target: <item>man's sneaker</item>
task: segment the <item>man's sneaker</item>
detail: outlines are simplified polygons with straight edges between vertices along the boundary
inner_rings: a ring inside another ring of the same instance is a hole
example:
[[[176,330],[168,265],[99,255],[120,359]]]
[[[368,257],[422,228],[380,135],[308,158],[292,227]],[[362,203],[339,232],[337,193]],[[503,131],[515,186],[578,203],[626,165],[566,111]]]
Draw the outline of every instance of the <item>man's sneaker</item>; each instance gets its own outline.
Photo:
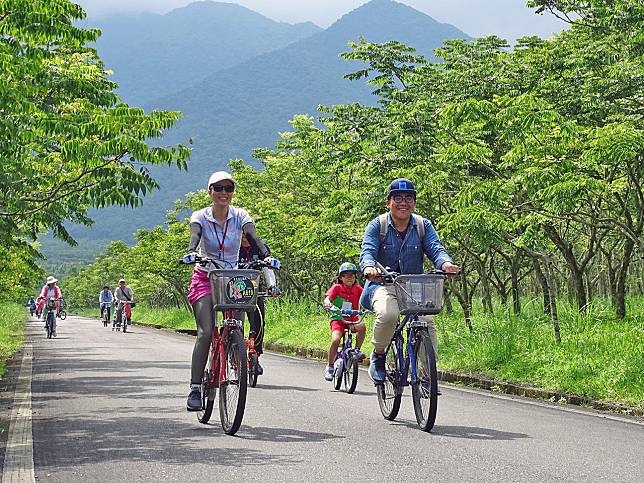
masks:
[[[366,357],[366,356],[363,352],[358,349],[356,349],[355,352],[355,354],[360,362],[363,361]]]
[[[192,388],[187,399],[187,411],[198,411],[202,410],[202,401],[201,392],[199,388]]]
[[[54,337],[57,337],[57,334],[55,330],[52,332],[52,336]]]
[[[256,374],[259,375],[263,375],[263,369],[258,359],[256,366]]]
[[[385,355],[372,352],[370,358],[370,363],[368,373],[374,384],[382,384],[386,381],[385,359]]]
[[[325,369],[324,377],[326,381],[333,381],[334,371],[334,367],[330,366],[326,366],[328,367]]]

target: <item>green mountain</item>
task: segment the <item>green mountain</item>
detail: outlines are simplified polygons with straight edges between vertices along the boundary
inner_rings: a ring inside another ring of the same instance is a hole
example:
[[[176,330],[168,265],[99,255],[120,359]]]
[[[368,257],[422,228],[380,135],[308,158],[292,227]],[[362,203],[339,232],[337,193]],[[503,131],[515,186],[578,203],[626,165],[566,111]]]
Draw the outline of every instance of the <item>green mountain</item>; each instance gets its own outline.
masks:
[[[363,82],[350,82],[342,77],[360,66],[339,59],[339,53],[347,50],[347,42],[364,36],[367,41],[378,42],[397,40],[412,46],[427,56],[446,39],[469,38],[466,34],[451,25],[443,24],[412,8],[390,0],[373,0],[344,16],[327,29],[277,50],[254,57],[229,68],[218,71],[184,89],[145,104],[146,109],[160,108],[183,111],[184,119],[163,138],[164,145],[193,139],[193,153],[187,173],[160,168],[153,171],[162,188],[146,197],[143,207],[135,210],[112,208],[94,214],[98,222],[91,228],[71,229],[74,236],[96,240],[119,239],[129,241],[137,228],[150,227],[163,222],[165,211],[186,192],[204,188],[210,173],[225,167],[230,158],[249,158],[253,148],[274,146],[278,132],[289,129],[288,121],[297,113],[316,114],[316,105],[355,102],[372,103],[376,101],[371,88]]]
[[[100,28],[103,33],[96,46],[108,69],[113,70],[113,80],[120,84],[119,93],[124,100],[139,105],[185,88],[201,80],[216,71],[228,68],[252,57],[280,48],[316,33],[322,30],[311,22],[292,25],[272,20],[237,4],[202,1],[172,11],[164,15],[146,14],[127,16],[110,17],[93,26]]]

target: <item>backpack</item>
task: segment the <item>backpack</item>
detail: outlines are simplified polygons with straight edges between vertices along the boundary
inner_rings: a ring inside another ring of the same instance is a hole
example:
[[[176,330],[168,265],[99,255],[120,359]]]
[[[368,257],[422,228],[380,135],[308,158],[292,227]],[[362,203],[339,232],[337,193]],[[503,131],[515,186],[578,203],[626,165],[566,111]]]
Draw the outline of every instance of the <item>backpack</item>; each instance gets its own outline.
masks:
[[[387,219],[387,213],[379,215],[380,231],[380,241],[381,245],[384,240],[388,226]],[[412,214],[412,215],[416,221],[420,242],[422,244],[425,234],[424,220],[421,216],[416,214]]]

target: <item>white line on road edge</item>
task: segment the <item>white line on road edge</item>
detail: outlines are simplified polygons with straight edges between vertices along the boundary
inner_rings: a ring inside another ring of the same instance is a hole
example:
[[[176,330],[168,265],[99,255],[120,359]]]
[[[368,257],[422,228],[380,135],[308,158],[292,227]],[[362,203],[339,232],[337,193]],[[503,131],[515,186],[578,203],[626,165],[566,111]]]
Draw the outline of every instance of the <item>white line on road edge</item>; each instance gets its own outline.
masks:
[[[6,447],[2,479],[2,483],[27,482],[35,482],[33,454],[32,415],[31,393],[33,353],[31,344],[27,343],[24,347],[18,381],[16,385],[13,403],[8,437]]]

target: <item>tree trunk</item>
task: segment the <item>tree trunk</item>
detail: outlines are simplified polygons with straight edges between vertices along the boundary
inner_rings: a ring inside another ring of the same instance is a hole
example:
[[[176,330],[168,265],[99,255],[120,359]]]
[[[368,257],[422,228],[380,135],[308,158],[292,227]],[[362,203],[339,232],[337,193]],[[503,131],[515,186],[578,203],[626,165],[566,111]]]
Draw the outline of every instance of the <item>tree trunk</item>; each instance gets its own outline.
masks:
[[[456,291],[454,292],[457,297],[462,308],[466,325],[471,334],[473,331],[471,320],[471,299],[472,297],[469,291],[466,276],[464,271],[462,271],[460,276],[461,280],[462,292]]]
[[[559,322],[558,317],[558,312],[556,304],[556,295],[553,283],[554,279],[554,275],[550,266],[546,260],[544,264],[546,271],[546,275],[545,279],[548,293],[549,297],[550,309],[550,315],[553,327],[554,338],[557,343],[561,343],[561,339]]]
[[[626,316],[625,295],[626,297],[626,281],[628,273],[628,268],[630,264],[634,247],[634,242],[630,239],[626,239],[624,246],[622,261],[617,275],[616,292],[616,314],[617,318],[622,319]]]
[[[519,265],[518,260],[519,256],[518,253],[513,257],[510,268],[511,272],[511,291],[513,303],[513,310],[515,315],[519,315],[521,312],[521,307],[519,295],[519,281],[518,274],[519,270],[518,265]]]
[[[543,301],[544,313],[550,317],[551,316],[550,301],[550,294],[549,285],[546,278],[541,269],[540,263],[537,259],[533,259],[533,264],[536,276],[542,289],[543,297]]]

